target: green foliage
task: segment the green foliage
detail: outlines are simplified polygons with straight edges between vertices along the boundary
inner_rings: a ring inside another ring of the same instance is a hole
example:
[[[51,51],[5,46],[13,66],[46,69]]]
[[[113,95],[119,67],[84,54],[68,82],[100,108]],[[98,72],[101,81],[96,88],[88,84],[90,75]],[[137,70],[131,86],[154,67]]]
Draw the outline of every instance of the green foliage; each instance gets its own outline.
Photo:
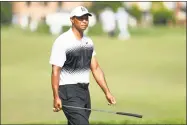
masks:
[[[50,27],[43,21],[39,23],[38,28],[36,32],[41,33],[47,34],[51,34],[50,31]],[[62,29],[63,32],[65,32],[71,27],[69,26],[63,26]]]
[[[97,24],[95,25],[94,26],[89,28],[88,35],[95,35],[95,36],[104,34],[103,30],[102,32],[102,27],[101,23],[97,22],[99,23],[95,23]]]
[[[38,25],[38,28],[36,32],[41,33],[49,34],[50,33],[50,29],[48,28],[50,28],[46,23],[42,21],[42,23],[41,21]]]
[[[65,32],[69,30],[70,26],[63,26],[62,29],[63,32]]]
[[[1,2],[1,24],[10,24],[12,19],[12,6],[10,2]]]
[[[153,24],[158,25],[167,25],[167,24],[170,20],[172,23],[176,23],[175,22],[174,12],[165,8],[162,2],[154,2],[153,1],[152,6],[151,12],[153,16]]]
[[[137,5],[132,5],[132,6],[128,11],[130,15],[134,16],[137,20],[138,21],[140,21],[142,17],[142,13],[140,9],[139,9]]]
[[[98,17],[100,12],[107,7],[110,7],[115,13],[117,10],[117,8],[123,6],[122,2],[117,1],[119,2],[106,2],[102,1],[104,2],[93,2],[93,5],[89,8],[90,12],[94,12],[92,13],[96,14],[97,18]]]

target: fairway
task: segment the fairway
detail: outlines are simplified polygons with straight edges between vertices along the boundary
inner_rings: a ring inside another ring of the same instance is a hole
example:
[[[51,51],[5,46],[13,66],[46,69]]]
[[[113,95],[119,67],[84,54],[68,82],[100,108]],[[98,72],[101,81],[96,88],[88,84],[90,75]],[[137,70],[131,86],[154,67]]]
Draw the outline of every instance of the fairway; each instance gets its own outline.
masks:
[[[92,112],[90,119],[92,123],[159,123],[186,123],[186,36],[185,29],[179,28],[161,28],[135,29],[131,30],[132,38],[126,41],[117,40],[117,38],[109,38],[105,35],[95,36],[91,36],[95,45],[96,54],[101,66],[104,71],[108,85],[111,91],[116,98],[117,104],[114,106],[109,106],[102,91],[94,80],[91,74],[90,75],[91,80],[90,87],[92,108],[97,109],[101,109],[115,111],[119,111],[135,113],[143,115],[142,119],[98,112]],[[15,28],[2,28],[1,31],[1,124],[10,123],[66,123],[66,119],[63,112],[55,113],[52,111],[53,99],[50,79],[51,69],[51,65],[49,65],[49,58],[53,42],[56,37],[52,35],[32,33]]]

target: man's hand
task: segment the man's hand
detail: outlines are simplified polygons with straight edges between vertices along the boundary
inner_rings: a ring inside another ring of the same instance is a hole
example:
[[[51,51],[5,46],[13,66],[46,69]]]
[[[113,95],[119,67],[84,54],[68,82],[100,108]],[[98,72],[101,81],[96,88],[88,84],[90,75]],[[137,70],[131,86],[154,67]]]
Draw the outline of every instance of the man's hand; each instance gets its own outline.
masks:
[[[116,101],[113,95],[112,95],[110,92],[106,94],[106,97],[110,105],[111,104],[116,104]]]
[[[56,98],[55,100],[54,98],[53,111],[56,112],[57,112],[61,110],[62,108],[62,103],[60,98]]]

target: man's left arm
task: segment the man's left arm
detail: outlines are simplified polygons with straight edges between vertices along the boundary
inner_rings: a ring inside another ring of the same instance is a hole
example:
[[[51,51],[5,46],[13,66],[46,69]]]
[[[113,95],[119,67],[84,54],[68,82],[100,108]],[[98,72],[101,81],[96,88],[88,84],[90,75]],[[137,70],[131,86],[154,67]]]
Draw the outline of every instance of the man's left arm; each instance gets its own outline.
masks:
[[[115,104],[116,102],[115,98],[114,98],[109,89],[107,85],[107,82],[106,82],[104,73],[100,67],[97,60],[95,56],[93,56],[91,62],[91,68],[90,66],[93,75],[97,83],[103,91],[104,92],[107,99],[110,104]]]

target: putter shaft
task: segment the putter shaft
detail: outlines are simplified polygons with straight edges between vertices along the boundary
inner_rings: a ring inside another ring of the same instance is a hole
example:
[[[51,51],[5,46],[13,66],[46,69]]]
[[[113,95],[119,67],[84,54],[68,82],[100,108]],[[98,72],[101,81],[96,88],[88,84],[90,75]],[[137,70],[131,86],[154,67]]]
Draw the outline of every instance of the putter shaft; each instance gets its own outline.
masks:
[[[72,106],[64,105],[61,106],[72,108],[85,110],[89,110],[92,111],[90,110],[95,111],[104,112],[109,113],[121,115],[134,116],[132,117],[142,118],[142,115],[135,114],[122,112],[117,112],[104,110],[96,109],[85,108]]]

